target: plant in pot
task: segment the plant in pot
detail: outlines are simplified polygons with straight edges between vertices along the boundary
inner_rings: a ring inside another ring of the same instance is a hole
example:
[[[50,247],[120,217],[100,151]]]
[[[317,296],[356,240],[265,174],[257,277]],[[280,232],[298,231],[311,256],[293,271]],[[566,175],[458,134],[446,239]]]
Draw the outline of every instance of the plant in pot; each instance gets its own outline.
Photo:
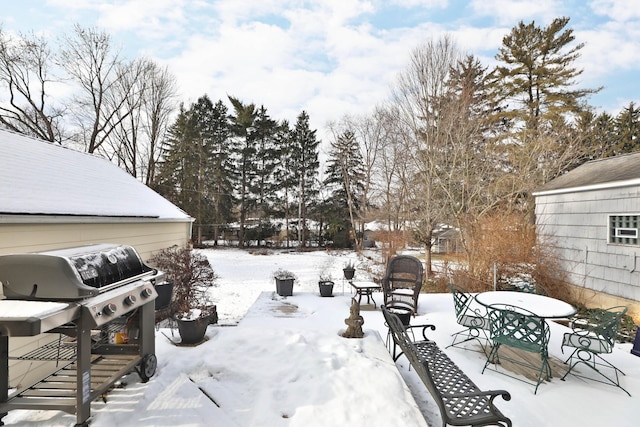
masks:
[[[318,282],[320,294],[323,297],[331,297],[333,289],[334,283],[330,274],[324,272],[320,274],[319,282]]]
[[[276,290],[279,296],[293,296],[293,287],[294,283],[297,279],[297,276],[291,271],[279,268],[273,274],[276,284]]]
[[[353,279],[355,272],[355,266],[353,262],[349,261],[345,266],[343,269],[344,279],[349,280]]]
[[[164,313],[164,317],[176,323],[181,337],[181,344],[196,344],[202,342],[208,325],[217,323],[218,319],[216,307],[208,293],[208,288],[214,285],[217,277],[206,257],[190,248],[173,246],[173,247],[162,250],[150,259],[150,263],[166,273],[168,279],[173,282],[173,298]]]

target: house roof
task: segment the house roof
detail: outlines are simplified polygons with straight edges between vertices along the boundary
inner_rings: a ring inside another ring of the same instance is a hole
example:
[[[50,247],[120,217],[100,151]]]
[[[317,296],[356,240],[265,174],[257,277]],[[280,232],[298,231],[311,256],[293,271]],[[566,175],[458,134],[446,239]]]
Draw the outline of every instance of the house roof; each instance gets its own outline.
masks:
[[[542,195],[546,193],[573,191],[640,184],[640,152],[631,154],[623,155],[597,160],[587,162],[568,172],[548,182],[533,194],[535,195]]]
[[[60,215],[83,216],[152,218],[191,221],[190,216],[163,197],[106,159],[0,129],[0,214],[23,215]]]

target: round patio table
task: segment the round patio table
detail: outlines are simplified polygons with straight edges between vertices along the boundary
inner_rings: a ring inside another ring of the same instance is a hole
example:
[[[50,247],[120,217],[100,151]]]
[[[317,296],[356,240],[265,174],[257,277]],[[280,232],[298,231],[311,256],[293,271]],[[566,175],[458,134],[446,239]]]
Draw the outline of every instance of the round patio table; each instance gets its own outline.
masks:
[[[562,318],[569,317],[576,313],[577,309],[571,305],[563,301],[542,295],[515,291],[490,291],[477,294],[475,298],[478,303],[484,306],[488,307],[495,304],[504,304],[510,306],[519,307],[527,310],[542,318]]]

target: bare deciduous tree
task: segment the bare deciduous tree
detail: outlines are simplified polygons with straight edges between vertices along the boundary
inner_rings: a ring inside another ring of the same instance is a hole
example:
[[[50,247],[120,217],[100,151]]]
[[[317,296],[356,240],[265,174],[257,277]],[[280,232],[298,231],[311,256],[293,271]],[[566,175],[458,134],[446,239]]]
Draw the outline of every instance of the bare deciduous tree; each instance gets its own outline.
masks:
[[[50,58],[53,54],[44,38],[33,36],[24,36],[12,37],[0,28],[0,86],[6,89],[6,99],[0,98],[0,124],[10,130],[43,139],[47,141],[61,143],[62,139],[60,119],[64,111],[62,107],[56,107],[51,98],[50,89],[56,83],[56,79],[53,75]]]
[[[435,161],[440,149],[446,142],[442,140],[445,136],[440,113],[441,101],[446,95],[450,69],[454,66],[459,56],[457,49],[449,36],[444,36],[436,42],[429,41],[416,48],[412,53],[409,67],[400,75],[393,92],[393,98],[398,116],[397,118],[408,131],[406,135],[406,153],[409,158],[412,169],[406,178],[411,189],[407,194],[411,201],[410,211],[415,235],[425,247],[427,274],[431,273],[431,245],[434,228],[445,218],[440,188],[435,180],[434,169]]]
[[[147,141],[146,164],[146,173],[145,184],[152,185],[156,172],[156,167],[161,155],[160,144],[166,133],[168,128],[171,113],[175,110],[177,101],[177,84],[175,76],[165,67],[161,68],[156,63],[151,63],[148,72],[148,82],[142,104],[143,114],[143,122],[142,131],[146,136]]]
[[[377,122],[377,127],[381,129],[379,150],[376,158],[373,183],[376,183],[374,192],[379,211],[382,213],[386,227],[386,258],[392,255],[397,251],[396,240],[393,236],[400,231],[404,231],[406,223],[404,215],[407,211],[406,207],[407,199],[407,179],[408,157],[405,150],[404,137],[407,131],[397,119],[398,115],[397,111],[393,105],[376,108],[373,117]]]
[[[123,107],[115,113],[118,119],[112,133],[108,136],[106,146],[102,146],[100,151],[109,156],[114,156],[118,164],[129,173],[149,185],[153,182],[156,164],[159,160],[160,154],[159,146],[161,139],[166,133],[169,123],[170,113],[175,110],[176,87],[175,78],[169,73],[167,69],[163,69],[149,59],[141,59],[131,63],[130,73],[123,77],[135,80],[129,84],[136,86],[126,98]]]
[[[125,61],[113,47],[109,34],[95,29],[85,29],[75,24],[73,36],[65,37],[61,56],[62,60],[61,64],[75,83],[79,85],[80,91],[74,100],[76,124],[80,130],[76,138],[83,143],[87,152],[92,153],[99,149],[122,122],[127,119],[140,104],[140,93],[142,89],[138,83],[144,75],[144,67],[140,67],[138,63]]]

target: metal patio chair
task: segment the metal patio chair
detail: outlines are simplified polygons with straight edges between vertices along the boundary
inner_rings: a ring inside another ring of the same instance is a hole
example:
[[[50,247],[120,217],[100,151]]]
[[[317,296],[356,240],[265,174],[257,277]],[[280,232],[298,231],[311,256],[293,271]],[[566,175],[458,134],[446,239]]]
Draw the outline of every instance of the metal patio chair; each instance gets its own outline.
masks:
[[[445,348],[451,347],[466,348],[461,345],[469,341],[475,340],[479,343],[484,354],[487,355],[487,350],[486,345],[488,341],[487,331],[489,330],[489,321],[486,310],[482,306],[470,307],[474,300],[473,295],[459,285],[450,284],[449,287],[453,297],[456,320],[458,324],[465,328],[460,331],[452,334],[453,342]]]
[[[603,358],[602,354],[612,353],[620,324],[623,317],[626,313],[627,307],[617,306],[606,309],[597,310],[594,315],[588,318],[582,323],[575,322],[572,326],[574,330],[564,334],[561,349],[564,353],[564,347],[571,347],[575,349],[564,363],[570,363],[569,371],[560,379],[564,380],[570,372],[575,376],[617,386],[630,396],[629,392],[620,385],[619,374],[626,375],[622,371]],[[577,364],[583,364],[591,368],[607,381],[603,381],[571,372]],[[610,373],[603,372],[599,367],[607,368]]]
[[[386,272],[381,282],[384,296],[384,305],[388,308],[397,308],[410,310],[413,315],[417,313],[419,293],[422,287],[423,279],[423,269],[422,262],[418,259],[412,256],[404,255],[399,255],[390,259],[387,265]]]
[[[488,312],[490,338],[493,345],[482,372],[493,362],[495,366],[505,360],[517,365],[533,369],[538,371],[538,376],[534,391],[535,395],[542,380],[551,380],[551,369],[548,359],[548,346],[550,335],[550,328],[544,319],[523,308],[502,304],[489,305]],[[500,356],[498,351],[503,344],[525,352],[536,353],[540,355],[541,362],[539,366],[528,361],[524,358]],[[498,371],[496,366],[495,371],[519,380],[529,382],[519,377],[509,374],[504,370]]]

